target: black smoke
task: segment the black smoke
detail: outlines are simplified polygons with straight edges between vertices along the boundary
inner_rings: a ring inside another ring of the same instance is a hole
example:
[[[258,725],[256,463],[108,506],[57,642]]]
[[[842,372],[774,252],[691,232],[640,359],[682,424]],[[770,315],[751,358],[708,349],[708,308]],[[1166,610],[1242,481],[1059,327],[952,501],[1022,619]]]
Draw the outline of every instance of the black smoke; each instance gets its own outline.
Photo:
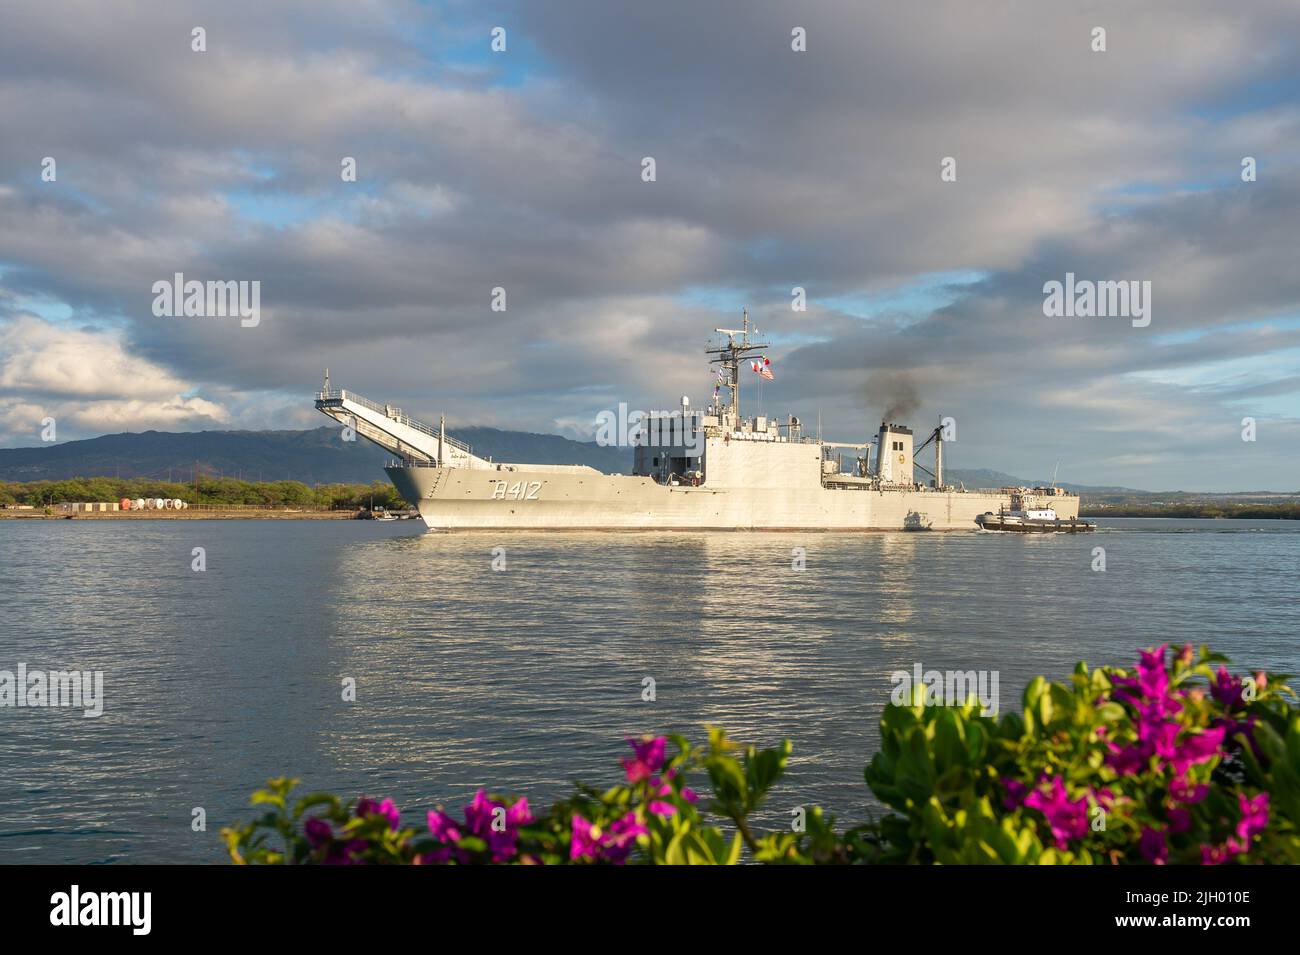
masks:
[[[864,398],[868,409],[882,408],[881,420],[893,423],[904,423],[920,407],[920,389],[911,373],[904,371],[875,372],[867,381],[864,387]]]

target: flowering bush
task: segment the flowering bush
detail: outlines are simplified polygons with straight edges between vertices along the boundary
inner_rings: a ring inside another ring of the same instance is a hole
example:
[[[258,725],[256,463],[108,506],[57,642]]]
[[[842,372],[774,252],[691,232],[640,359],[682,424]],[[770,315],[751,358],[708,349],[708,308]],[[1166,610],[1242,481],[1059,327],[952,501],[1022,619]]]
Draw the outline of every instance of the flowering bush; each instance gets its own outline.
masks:
[[[754,834],[748,820],[783,773],[791,750],[788,743],[766,750],[736,745],[720,729],[710,729],[708,745],[700,750],[679,736],[630,739],[631,755],[623,760],[624,782],[602,792],[580,784],[575,795],[536,815],[525,798],[497,796],[480,789],[459,819],[442,809],[428,812],[424,828],[402,828],[399,812],[392,802],[363,798],[350,805],[329,794],[308,795],[290,802],[296,779],[274,779],[251,800],[272,809],[243,827],[221,830],[232,859],[237,863],[350,864],[621,864],[632,861],[659,864],[733,864],[740,860],[745,846],[758,861],[808,863],[848,857],[819,810],[809,810],[803,833]],[[708,809],[728,821],[731,834],[704,822],[699,796],[686,782],[688,771],[705,771],[713,794]]]
[[[1300,715],[1287,701],[1284,677],[1234,678],[1223,665],[1227,658],[1187,646],[1170,657],[1165,646],[1142,653],[1135,671],[1077,666],[1069,687],[1035,678],[1024,691],[1022,712],[996,720],[982,716],[976,701],[961,707],[889,706],[882,719],[882,747],[865,771],[868,785],[895,812],[880,821],[876,835],[879,861],[961,863],[1148,863],[1300,862]]]
[[[756,834],[750,821],[784,772],[791,748],[788,741],[772,749],[738,746],[720,729],[710,729],[707,747],[697,748],[682,736],[631,738],[622,782],[603,792],[580,784],[574,795],[537,814],[525,798],[479,792],[458,817],[438,808],[418,826],[405,828],[392,800],[361,799],[349,805],[326,793],[289,800],[297,780],[274,779],[252,799],[270,810],[245,826],[221,830],[232,859],[238,863],[356,864],[733,864],[745,857],[760,863],[1147,863],[1300,862],[1300,713],[1288,703],[1284,676],[1234,679],[1220,656],[1186,646],[1171,657],[1163,647],[1143,653],[1135,671],[1077,666],[1069,687],[1035,678],[1024,691],[1023,711],[994,721],[974,698],[962,706],[915,705],[886,707],[881,723],[882,746],[865,770],[867,785],[894,812],[841,834],[817,807],[796,811],[791,830]],[[687,783],[690,772],[705,772],[712,797],[705,802]],[[724,825],[706,822],[709,812]]]

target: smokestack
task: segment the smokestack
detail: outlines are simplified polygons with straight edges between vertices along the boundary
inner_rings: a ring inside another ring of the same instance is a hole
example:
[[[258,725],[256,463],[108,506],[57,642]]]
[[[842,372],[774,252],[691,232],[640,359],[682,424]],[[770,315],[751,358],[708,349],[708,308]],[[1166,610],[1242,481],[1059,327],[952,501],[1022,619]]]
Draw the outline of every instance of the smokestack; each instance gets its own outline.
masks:
[[[897,424],[882,423],[878,436],[877,461],[876,473],[883,483],[902,485],[909,485],[913,483],[913,466],[912,461],[913,433],[910,428]]]
[[[942,453],[943,443],[942,432],[942,428],[938,428],[936,432],[935,459],[935,485],[937,490],[944,486],[942,472],[943,468]]]

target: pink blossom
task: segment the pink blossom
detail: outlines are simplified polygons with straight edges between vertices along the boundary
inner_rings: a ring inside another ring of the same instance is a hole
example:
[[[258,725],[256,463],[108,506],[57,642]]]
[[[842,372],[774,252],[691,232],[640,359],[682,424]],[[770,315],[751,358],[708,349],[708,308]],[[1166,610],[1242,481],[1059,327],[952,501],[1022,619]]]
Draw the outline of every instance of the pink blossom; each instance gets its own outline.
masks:
[[[1138,680],[1141,690],[1148,699],[1162,699],[1166,696],[1169,685],[1169,679],[1164,660],[1167,644],[1163,644],[1153,651],[1141,651],[1138,667]]]
[[[1016,779],[1007,777],[1001,780],[1003,786],[1006,791],[1003,801],[1004,809],[1013,810],[1024,803],[1028,788],[1026,784]]]
[[[1170,779],[1169,790],[1171,798],[1182,804],[1196,804],[1203,800],[1209,791],[1209,785],[1202,783],[1196,784],[1190,783],[1182,774]]]
[[[666,753],[666,738],[661,736],[653,738],[644,738],[640,740],[628,737],[627,740],[634,750],[634,757],[623,760],[628,783],[636,783],[649,778],[660,771],[664,765]]]
[[[1143,827],[1139,841],[1139,848],[1144,860],[1156,865],[1162,865],[1166,863],[1168,858],[1168,848],[1165,835],[1160,831],[1150,827]]]
[[[1269,793],[1262,792],[1252,799],[1248,799],[1242,792],[1238,794],[1239,804],[1242,816],[1236,828],[1236,834],[1243,847],[1241,851],[1245,851],[1253,837],[1263,832],[1269,822]]]
[[[365,839],[358,838],[343,842],[333,842],[330,846],[323,861],[324,865],[352,865],[361,864],[364,860],[357,857],[369,847]]]
[[[493,863],[507,862],[517,854],[518,827],[533,821],[526,798],[522,798],[507,807],[504,801],[490,798],[485,790],[480,789],[465,810],[464,834],[475,836],[485,841]],[[440,810],[428,813],[428,824],[430,832],[438,841],[455,845],[463,838],[462,827]],[[447,861],[452,853],[449,848],[427,854],[430,862]],[[463,863],[471,861],[471,853],[458,849],[455,853],[457,860]]]
[[[1225,727],[1219,726],[1185,737],[1182,742],[1170,750],[1157,745],[1157,753],[1168,760],[1176,775],[1183,775],[1189,766],[1208,761],[1219,755],[1226,731]]]
[[[1212,696],[1226,709],[1236,709],[1241,705],[1243,697],[1243,689],[1241,681],[1229,673],[1221,664],[1210,687]]]
[[[1088,801],[1086,796],[1071,801],[1068,797],[1061,777],[1057,776],[1052,780],[1050,792],[1046,793],[1038,788],[1025,799],[1024,805],[1041,811],[1047,819],[1058,848],[1063,850],[1067,848],[1069,840],[1083,838],[1088,833],[1087,807]]]
[[[388,819],[390,830],[395,831],[399,828],[400,814],[392,799],[386,799],[379,803],[372,799],[364,797],[358,801],[355,811],[357,818],[365,818],[376,813]]]
[[[1233,853],[1228,846],[1216,846],[1202,843],[1201,847],[1202,861],[1202,865],[1219,865],[1224,864],[1229,861]]]
[[[304,827],[304,832],[307,839],[312,848],[317,848],[333,839],[333,833],[331,825],[326,821],[315,816],[306,820]]]
[[[639,835],[648,834],[648,829],[637,821],[635,813],[629,812],[604,830],[577,815],[573,816],[570,855],[571,860],[585,859],[624,864]]]

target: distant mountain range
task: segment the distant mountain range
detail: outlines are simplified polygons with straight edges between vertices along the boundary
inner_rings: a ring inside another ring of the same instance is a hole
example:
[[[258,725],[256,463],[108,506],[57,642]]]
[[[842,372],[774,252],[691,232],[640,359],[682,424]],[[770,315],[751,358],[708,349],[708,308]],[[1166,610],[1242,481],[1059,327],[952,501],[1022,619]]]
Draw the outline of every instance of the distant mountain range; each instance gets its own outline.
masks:
[[[327,426],[311,430],[166,432],[122,433],[40,447],[0,449],[0,481],[58,480],[97,476],[190,480],[196,468],[203,475],[235,477],[251,481],[295,480],[305,483],[366,483],[386,479],[381,467],[392,456],[364,440],[342,441],[340,428]],[[497,460],[543,464],[586,464],[608,473],[630,473],[632,460],[631,449],[601,446],[593,442],[577,442],[564,437],[470,426],[451,433],[471,446],[476,454]]]
[[[96,476],[191,480],[195,469],[205,475],[235,477],[253,481],[297,480],[306,483],[368,483],[385,478],[381,467],[391,456],[363,439],[345,443],[338,428],[327,426],[311,430],[167,432],[121,433],[39,447],[0,449],[0,481],[60,480]],[[585,464],[606,473],[631,473],[632,450],[576,441],[559,436],[469,426],[451,432],[481,456],[509,462],[544,464]],[[973,488],[1047,484],[1046,480],[1029,481],[1002,472],[985,469],[945,469],[947,482]],[[1098,487],[1061,483],[1064,489],[1095,494],[1147,493],[1124,488]]]

